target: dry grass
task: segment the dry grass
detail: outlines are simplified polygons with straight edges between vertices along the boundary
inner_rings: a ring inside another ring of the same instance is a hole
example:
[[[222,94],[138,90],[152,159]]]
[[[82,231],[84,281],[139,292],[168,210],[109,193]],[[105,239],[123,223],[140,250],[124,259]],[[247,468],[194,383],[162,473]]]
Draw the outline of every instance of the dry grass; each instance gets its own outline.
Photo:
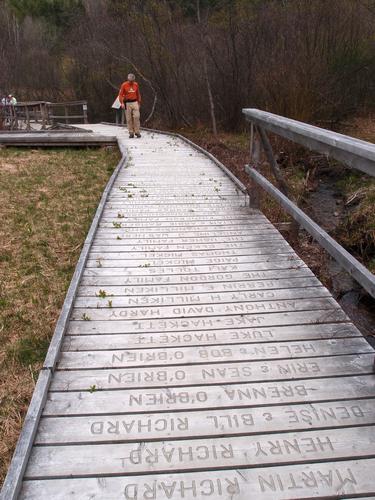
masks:
[[[23,150],[1,149],[0,154],[0,354],[0,480],[3,479],[21,427],[39,370],[44,358],[49,342],[84,240],[103,189],[119,158],[118,150]]]

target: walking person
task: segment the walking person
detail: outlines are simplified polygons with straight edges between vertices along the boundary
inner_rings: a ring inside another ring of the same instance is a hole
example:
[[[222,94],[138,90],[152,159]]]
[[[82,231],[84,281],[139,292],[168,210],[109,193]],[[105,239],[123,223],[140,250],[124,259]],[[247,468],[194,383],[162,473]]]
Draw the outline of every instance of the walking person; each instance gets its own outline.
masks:
[[[134,74],[129,74],[127,80],[121,86],[119,94],[119,98],[122,108],[126,110],[126,120],[129,133],[129,138],[134,138],[134,133],[137,138],[141,138],[140,129],[140,109],[141,97],[138,84],[135,80]]]

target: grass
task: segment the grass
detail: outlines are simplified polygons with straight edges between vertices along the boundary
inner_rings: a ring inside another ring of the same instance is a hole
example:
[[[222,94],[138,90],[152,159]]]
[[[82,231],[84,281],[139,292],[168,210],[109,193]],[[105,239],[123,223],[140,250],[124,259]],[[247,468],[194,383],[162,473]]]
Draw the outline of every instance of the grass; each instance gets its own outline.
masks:
[[[347,201],[348,209],[348,216],[340,225],[335,232],[349,252],[356,254],[364,262],[371,272],[375,273],[375,213],[374,209],[375,205],[375,179],[369,177],[356,172],[351,172],[338,182],[339,187],[344,194]]]
[[[43,361],[83,243],[104,187],[119,160],[119,152],[111,149],[89,150],[42,150],[0,149],[0,273],[0,442],[0,481],[4,478],[41,365]]]

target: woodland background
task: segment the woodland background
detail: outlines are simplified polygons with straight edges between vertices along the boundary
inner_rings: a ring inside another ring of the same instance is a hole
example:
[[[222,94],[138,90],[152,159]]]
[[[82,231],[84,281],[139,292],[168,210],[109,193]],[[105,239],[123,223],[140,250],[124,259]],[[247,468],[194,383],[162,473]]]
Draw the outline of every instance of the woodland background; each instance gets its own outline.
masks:
[[[130,70],[135,73],[143,91],[143,120],[153,114],[149,124],[173,128],[179,127],[217,126],[219,130],[237,130],[243,126],[241,107],[256,107],[305,121],[333,125],[337,122],[374,107],[375,81],[375,0],[67,0],[0,0],[0,93],[14,93],[19,100],[41,99],[54,101],[88,99],[91,120],[113,118],[110,107],[119,86]]]

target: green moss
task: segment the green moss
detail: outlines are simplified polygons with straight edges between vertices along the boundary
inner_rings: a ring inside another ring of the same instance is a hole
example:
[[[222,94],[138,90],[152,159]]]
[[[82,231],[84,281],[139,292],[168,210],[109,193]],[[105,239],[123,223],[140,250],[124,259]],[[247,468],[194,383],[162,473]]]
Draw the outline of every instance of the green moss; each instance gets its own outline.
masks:
[[[8,349],[8,355],[18,362],[24,366],[27,366],[43,362],[49,345],[48,339],[39,337],[32,335],[19,339],[12,347]]]

